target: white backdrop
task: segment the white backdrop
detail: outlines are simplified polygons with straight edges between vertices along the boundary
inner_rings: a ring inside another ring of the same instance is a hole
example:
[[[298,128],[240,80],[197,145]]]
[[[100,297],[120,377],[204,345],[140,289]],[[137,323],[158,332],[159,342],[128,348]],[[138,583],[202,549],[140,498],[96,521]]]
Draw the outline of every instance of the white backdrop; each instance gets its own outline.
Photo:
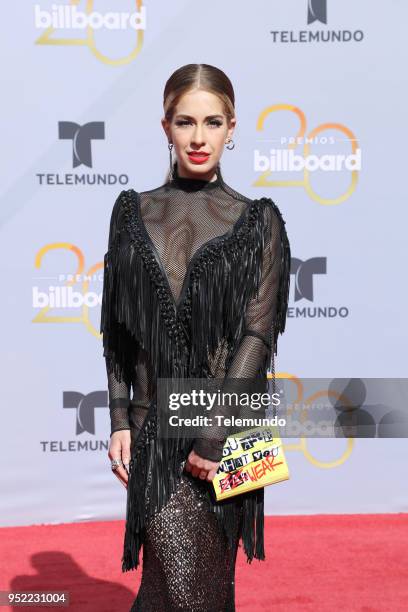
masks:
[[[1,525],[80,521],[124,517],[126,491],[111,473],[108,460],[109,421],[106,378],[99,327],[103,255],[106,250],[110,214],[117,195],[125,187],[143,191],[163,184],[168,162],[167,142],[161,126],[163,87],[170,74],[184,63],[201,62],[216,65],[226,72],[235,86],[238,125],[234,135],[235,149],[224,153],[221,164],[226,182],[249,197],[272,197],[284,215],[293,253],[288,329],[279,341],[277,370],[301,377],[407,377],[406,283],[404,273],[406,257],[405,155],[406,63],[402,47],[408,15],[408,5],[401,2],[313,0],[170,2],[93,1],[86,17],[86,2],[43,1],[5,4],[0,28],[3,57],[3,149],[0,218],[2,279],[2,420]],[[403,486],[408,456],[406,439],[356,439],[347,450],[347,440],[310,440],[311,456],[299,440],[288,440],[287,453],[292,480],[266,490],[268,514],[408,511],[408,492]],[[334,163],[339,155],[356,157],[333,170],[291,170],[280,166],[266,176],[267,166],[256,166],[272,157],[284,160],[294,152],[302,163]],[[136,4],[141,15],[137,30],[123,13],[134,13]],[[68,27],[75,11],[88,29]],[[68,301],[70,290],[77,300]],[[316,139],[305,146],[306,137]]]

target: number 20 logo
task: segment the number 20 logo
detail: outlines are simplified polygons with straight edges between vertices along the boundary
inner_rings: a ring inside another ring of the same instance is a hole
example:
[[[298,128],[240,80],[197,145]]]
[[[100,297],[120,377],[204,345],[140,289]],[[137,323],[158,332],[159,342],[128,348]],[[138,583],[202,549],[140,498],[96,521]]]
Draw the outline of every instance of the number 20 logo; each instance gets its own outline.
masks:
[[[299,122],[299,127],[297,133],[293,138],[293,142],[288,143],[288,149],[294,149],[298,146],[297,139],[305,140],[303,147],[303,158],[306,159],[311,153],[311,144],[307,141],[314,139],[318,135],[328,130],[336,130],[342,133],[350,141],[352,154],[356,153],[358,149],[357,139],[351,130],[345,126],[339,123],[325,123],[318,126],[306,134],[306,119],[305,115],[298,107],[288,104],[277,104],[268,107],[262,111],[258,118],[256,126],[257,131],[264,131],[264,123],[266,119],[270,114],[281,111],[288,111],[294,113]],[[303,171],[303,180],[268,180],[273,173],[270,169],[262,172],[252,186],[261,187],[303,187],[308,195],[314,200],[323,205],[334,205],[342,202],[349,198],[356,188],[358,177],[358,170],[351,170],[351,178],[349,186],[344,193],[335,198],[325,198],[319,195],[312,187],[310,180],[310,172],[305,165]]]

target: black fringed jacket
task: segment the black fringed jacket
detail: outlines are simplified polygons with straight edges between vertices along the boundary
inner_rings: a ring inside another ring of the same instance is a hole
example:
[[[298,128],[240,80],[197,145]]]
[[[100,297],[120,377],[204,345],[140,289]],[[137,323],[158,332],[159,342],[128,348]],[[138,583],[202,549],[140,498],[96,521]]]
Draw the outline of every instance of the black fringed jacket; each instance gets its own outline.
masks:
[[[108,249],[104,257],[104,280],[100,330],[103,334],[103,343],[108,379],[111,433],[123,429],[131,429],[133,466],[129,480],[123,572],[137,567],[145,519],[161,508],[176,485],[182,470],[183,463],[192,447],[202,457],[219,462],[227,431],[218,428],[216,437],[204,429],[194,440],[177,439],[164,443],[157,435],[156,388],[157,378],[215,378],[220,379],[257,378],[266,379],[271,364],[273,374],[278,335],[285,329],[290,277],[290,248],[283,218],[277,206],[268,197],[252,201],[229,187],[219,175],[213,182],[180,177],[176,174],[175,178],[156,189],[138,193],[131,189],[121,192],[114,205],[111,218]],[[264,558],[263,539],[263,489],[218,503],[211,499],[212,507],[228,532],[228,510],[235,502],[244,504],[243,544],[248,558]],[[132,430],[132,407],[138,405],[148,408],[145,423],[136,443]]]

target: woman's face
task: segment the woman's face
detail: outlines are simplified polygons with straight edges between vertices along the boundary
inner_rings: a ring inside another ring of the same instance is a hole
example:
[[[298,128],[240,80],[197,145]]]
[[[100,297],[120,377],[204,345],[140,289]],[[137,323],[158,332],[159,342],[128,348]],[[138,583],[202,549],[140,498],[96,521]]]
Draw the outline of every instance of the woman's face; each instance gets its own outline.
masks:
[[[183,95],[176,106],[171,123],[162,118],[162,124],[169,142],[173,142],[178,164],[178,174],[183,177],[192,178],[198,178],[211,181],[216,178],[216,167],[221,156],[227,139],[232,137],[236,121],[232,118],[229,124],[223,109],[223,103],[215,94],[201,90],[195,90]]]

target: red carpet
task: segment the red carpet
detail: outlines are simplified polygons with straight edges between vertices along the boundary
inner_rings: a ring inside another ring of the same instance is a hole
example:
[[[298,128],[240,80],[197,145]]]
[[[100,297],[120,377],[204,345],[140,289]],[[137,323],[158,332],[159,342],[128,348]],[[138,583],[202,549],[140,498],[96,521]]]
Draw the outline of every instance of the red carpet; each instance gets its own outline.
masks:
[[[330,612],[337,609],[363,612],[408,611],[408,514],[387,514],[383,515],[327,515],[266,517],[266,561],[247,564],[241,548],[238,555],[237,576],[237,611],[298,611]],[[70,610],[109,612],[128,611],[136,593],[142,569],[122,574],[120,564],[124,521],[105,522],[8,528],[0,529],[1,552],[0,559],[0,590],[24,591],[33,590],[66,590],[70,592]],[[36,607],[37,610],[50,608]]]

